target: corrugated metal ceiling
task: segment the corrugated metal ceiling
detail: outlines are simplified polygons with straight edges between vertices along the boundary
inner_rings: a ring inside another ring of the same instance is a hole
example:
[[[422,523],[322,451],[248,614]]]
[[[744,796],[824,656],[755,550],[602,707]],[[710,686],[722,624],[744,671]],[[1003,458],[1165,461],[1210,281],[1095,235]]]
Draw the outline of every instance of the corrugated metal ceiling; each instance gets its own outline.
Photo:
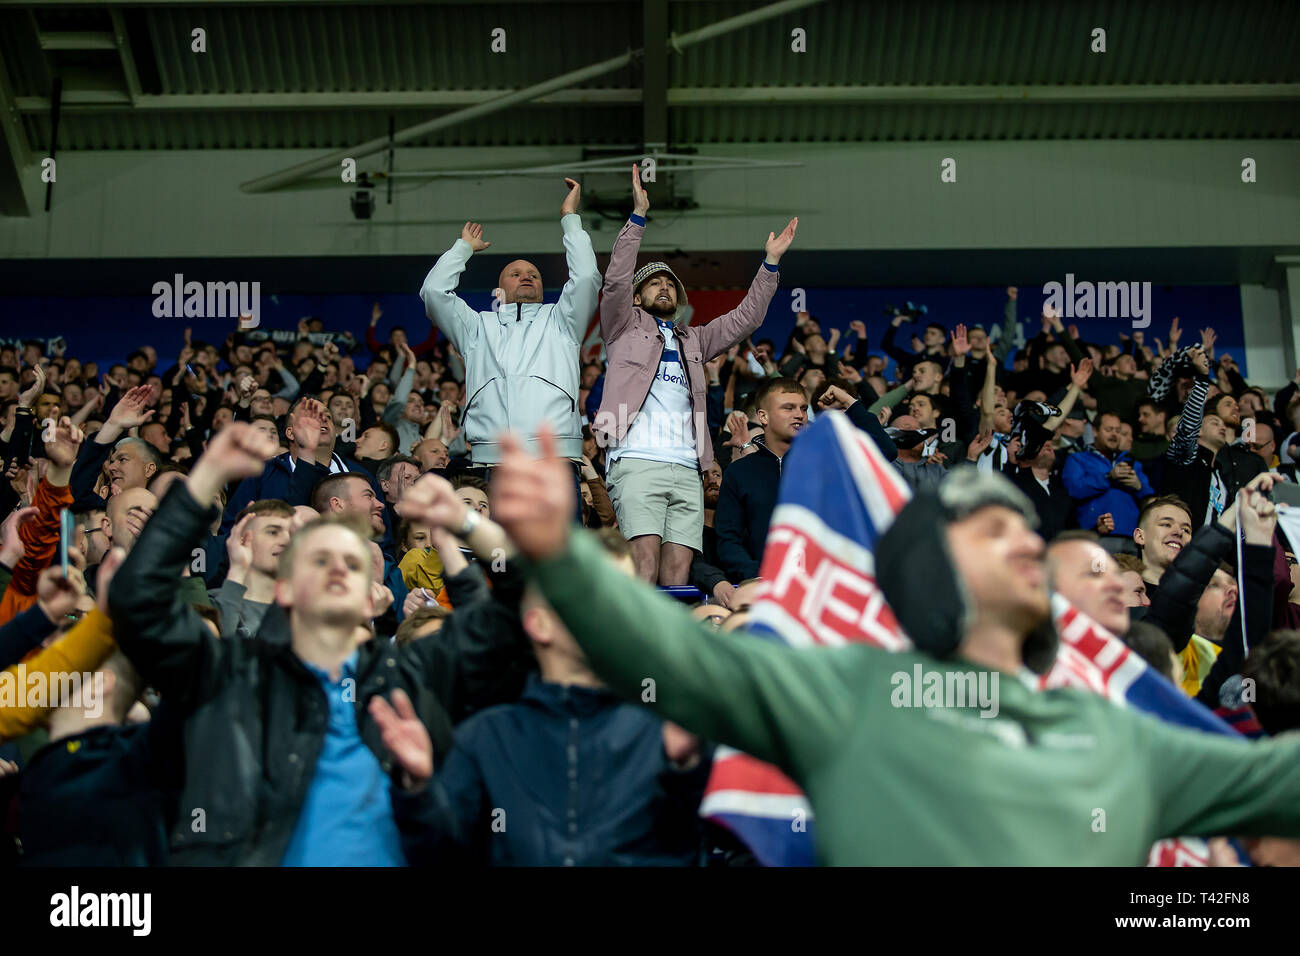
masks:
[[[668,115],[674,144],[958,139],[1295,137],[1300,134],[1295,98],[1230,100],[1208,97],[1152,103],[939,102],[814,104],[797,102],[800,89],[868,86],[1105,86],[1139,84],[1300,84],[1300,4],[1282,1],[1247,3],[1177,0],[1043,3],[1026,0],[836,0],[797,11],[669,56],[669,90],[782,88],[784,101],[774,105],[672,105]],[[642,45],[642,4],[633,2],[542,3],[341,4],[319,7],[266,4],[126,7],[122,12],[144,95],[197,96],[181,110],[67,106],[61,116],[59,149],[339,148],[386,133],[390,111],[399,128],[448,112],[452,107],[385,109],[330,102],[329,94],[520,88]],[[113,52],[32,50],[37,32],[112,30],[107,9],[55,8],[2,12],[0,49],[14,94],[29,105],[22,116],[31,143],[48,142],[48,114],[29,106],[47,95],[50,70],[63,72],[70,91],[82,84],[127,87]],[[614,105],[526,105],[431,135],[420,145],[634,145],[641,136],[641,108],[634,102]],[[754,9],[762,3],[670,2],[669,28],[678,34]],[[324,100],[292,111],[204,106],[205,95],[322,94]],[[587,89],[638,91],[642,72],[632,66],[588,82]],[[190,31],[201,25],[207,32],[207,53],[192,53]],[[807,30],[808,53],[790,52],[791,29]],[[1107,53],[1089,52],[1091,30],[1107,29]],[[506,29],[506,54],[490,52],[491,30]]]

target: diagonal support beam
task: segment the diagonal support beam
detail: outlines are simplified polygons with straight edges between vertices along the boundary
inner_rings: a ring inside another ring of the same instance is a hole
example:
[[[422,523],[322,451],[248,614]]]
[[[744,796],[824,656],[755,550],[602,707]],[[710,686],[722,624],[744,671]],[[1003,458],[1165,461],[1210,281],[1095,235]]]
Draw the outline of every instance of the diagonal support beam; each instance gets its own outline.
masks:
[[[0,55],[0,216],[29,217],[31,213],[23,187],[22,174],[30,159],[20,114],[9,81],[9,75],[2,55]]]

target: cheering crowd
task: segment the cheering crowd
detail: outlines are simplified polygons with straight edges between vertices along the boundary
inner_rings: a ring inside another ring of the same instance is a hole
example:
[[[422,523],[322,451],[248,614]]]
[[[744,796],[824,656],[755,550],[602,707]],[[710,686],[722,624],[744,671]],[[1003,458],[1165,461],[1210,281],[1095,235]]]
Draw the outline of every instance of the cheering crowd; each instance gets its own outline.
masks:
[[[1300,725],[1300,573],[1276,503],[1300,459],[1300,378],[1272,396],[1249,384],[1208,327],[1188,344],[1175,318],[1162,341],[1118,325],[1114,341],[1086,342],[1055,313],[1007,288],[1003,315],[986,329],[975,315],[922,325],[918,308],[894,309],[873,344],[865,323],[801,312],[786,343],[757,340],[799,220],[769,234],[742,302],[725,315],[691,326],[686,283],[665,263],[638,256],[651,202],[633,167],[633,207],[602,276],[571,179],[559,220],[569,274],[551,303],[538,267],[522,258],[504,266],[491,310],[475,311],[456,291],[470,257],[491,245],[470,221],[419,288],[430,327],[378,336],[378,305],[363,343],[304,318],[296,331],[240,328],[212,343],[190,336],[175,360],[144,344],[105,369],[34,341],[0,349],[0,517],[0,857],[26,865],[744,865],[754,859],[739,839],[699,815],[716,745],[726,744],[778,765],[807,792],[818,819],[818,855],[826,863],[1139,863],[1162,837],[1214,837],[1215,862],[1294,863],[1300,851],[1300,761],[1287,731]],[[875,648],[790,649],[745,633],[787,453],[816,417],[841,412],[917,496],[900,516],[926,579],[890,598],[905,624],[940,606],[962,627],[943,648],[920,641],[904,665]],[[1078,692],[1033,693],[1019,680],[1046,619],[1050,591],[1118,637],[1189,699],[1230,721],[1241,741],[1176,729]],[[890,707],[889,675],[913,660],[941,669],[981,667],[1002,673],[1000,713],[1034,741],[1030,747]],[[1107,841],[1077,825],[1104,795],[1117,812]],[[588,322],[598,312],[605,361],[578,361]],[[1060,750],[1042,740],[1083,737],[1096,745]],[[1021,321],[1042,329],[1016,348]]]

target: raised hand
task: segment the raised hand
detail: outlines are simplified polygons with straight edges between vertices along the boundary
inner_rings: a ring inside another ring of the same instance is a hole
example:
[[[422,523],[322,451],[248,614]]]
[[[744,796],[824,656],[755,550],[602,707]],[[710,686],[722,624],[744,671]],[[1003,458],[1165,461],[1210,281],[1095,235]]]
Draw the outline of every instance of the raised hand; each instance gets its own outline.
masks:
[[[729,433],[729,437],[725,444],[726,446],[738,448],[749,441],[748,419],[743,411],[736,410],[728,416],[726,427]]]
[[[819,404],[822,409],[845,411],[854,403],[855,399],[847,392],[837,386],[832,385],[827,388],[819,400]]]
[[[562,204],[561,211],[562,216],[577,213],[580,199],[581,187],[577,181],[566,177],[563,182],[570,188]]]
[[[991,443],[992,439],[992,431],[985,431],[980,433],[969,443],[967,451],[967,459],[970,461],[975,461],[987,450]]]
[[[0,562],[13,569],[25,554],[25,546],[20,535],[20,529],[23,524],[35,518],[39,511],[37,507],[27,507],[13,510],[0,526]],[[17,469],[13,468],[13,474],[6,474],[7,478],[17,477]]]
[[[374,302],[372,305],[372,312],[370,324],[372,326],[376,325],[383,312],[378,302]]]
[[[838,373],[840,377],[851,383],[856,385],[862,381],[862,375],[856,368],[843,362],[838,362]]]
[[[1081,391],[1085,389],[1092,374],[1094,369],[1091,358],[1084,358],[1077,367],[1071,364],[1071,382]]]
[[[632,189],[634,214],[644,218],[650,207],[649,197],[640,181],[639,166],[636,162],[632,166]]]
[[[558,456],[555,434],[547,423],[540,427],[537,439],[543,457],[535,458],[528,453],[517,436],[508,433],[500,439],[501,461],[493,472],[491,490],[491,513],[526,557],[537,561],[559,555],[567,546],[576,507],[571,466]]]
[[[407,694],[399,688],[392,692],[392,706],[381,696],[377,695],[369,701],[368,710],[380,731],[383,744],[402,768],[404,789],[419,790],[433,775],[433,749],[430,735],[417,715]]]
[[[320,402],[313,399],[306,399],[299,404],[290,422],[293,432],[294,451],[302,453],[296,457],[305,458],[313,457],[324,439],[323,433],[328,419],[328,412]]]
[[[447,480],[430,473],[420,477],[404,493],[400,502],[394,506],[399,515],[411,522],[433,526],[457,532],[463,527],[467,516],[468,508]]]
[[[1265,473],[1258,476],[1238,493],[1238,509],[1247,544],[1271,544],[1278,517],[1274,503],[1270,498],[1273,487],[1283,477],[1272,473]]]
[[[440,407],[438,412],[442,422],[442,441],[448,444],[459,436],[461,429],[455,425],[452,413],[452,405],[448,402],[444,402]]]
[[[1209,371],[1209,360],[1203,348],[1199,346],[1195,346],[1190,354],[1191,361],[1199,374],[1204,375],[1208,375]]]
[[[460,238],[469,243],[473,252],[479,252],[489,247],[492,244],[482,239],[482,228],[481,224],[474,222],[466,222],[462,230]]]
[[[859,338],[865,340],[867,337],[867,329],[864,321],[860,320],[855,320],[849,323],[849,329],[857,334]]]
[[[38,604],[51,623],[58,625],[68,615],[74,611],[77,599],[86,592],[86,586],[81,571],[70,566],[66,578],[59,564],[44,569],[37,581]]]
[[[951,335],[952,343],[952,351],[954,356],[959,357],[967,355],[971,349],[967,336],[967,327],[963,324],[958,324]]]
[[[766,256],[768,263],[773,265],[777,264],[783,254],[787,251],[794,239],[797,228],[798,218],[794,217],[779,235],[770,232],[765,247]]]
[[[278,441],[253,427],[250,423],[235,421],[221,429],[208,441],[207,448],[194,465],[185,483],[197,502],[204,507],[215,501],[221,489],[231,482],[261,474],[267,459],[278,451]]]
[[[1106,535],[1112,533],[1115,527],[1112,513],[1104,513],[1098,517],[1095,527],[1096,532],[1101,535]]]
[[[1168,336],[1171,350],[1176,351],[1182,332],[1179,323],[1179,317],[1174,317],[1171,323],[1170,331]]]
[[[144,384],[129,390],[116,404],[109,416],[107,424],[112,424],[123,430],[139,426],[147,422],[156,412],[147,408],[154,397],[153,385]]]
[[[238,384],[238,394],[240,405],[247,405],[258,388],[258,381],[252,376],[246,375],[241,378]]]
[[[75,461],[84,436],[80,429],[75,426],[69,417],[63,416],[55,426],[52,439],[44,444],[50,465],[69,469]]]
[[[239,583],[239,579],[251,567],[252,557],[252,546],[243,542],[243,537],[249,530],[255,515],[250,513],[246,515],[237,522],[231,530],[227,539],[227,551],[232,579]]]
[[[1214,344],[1217,340],[1217,335],[1212,327],[1207,327],[1201,330],[1201,347],[1212,360],[1214,352]]]
[[[38,362],[33,368],[35,378],[32,385],[19,395],[18,402],[19,406],[26,407],[31,407],[35,405],[36,398],[43,392],[47,379],[47,373],[44,365]]]

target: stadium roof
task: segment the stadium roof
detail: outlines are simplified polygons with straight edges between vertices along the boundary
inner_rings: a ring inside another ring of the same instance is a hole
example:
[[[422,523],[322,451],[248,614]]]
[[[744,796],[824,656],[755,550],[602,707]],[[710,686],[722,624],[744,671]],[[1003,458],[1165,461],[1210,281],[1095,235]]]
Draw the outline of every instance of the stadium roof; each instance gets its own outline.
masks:
[[[1300,4],[1284,1],[1235,4],[1190,0],[1039,3],[989,0],[786,1],[779,13],[677,50],[668,39],[764,9],[770,4],[680,0],[476,3],[240,2],[0,3],[0,108],[18,119],[33,150],[50,143],[54,78],[60,78],[59,150],[340,148],[406,128],[643,49],[651,52],[539,97],[410,138],[407,145],[640,147],[665,140],[667,145],[1014,139],[1293,138],[1300,136]],[[793,29],[806,30],[807,53],[791,52]],[[1106,53],[1092,53],[1092,31],[1106,30]],[[206,53],[192,52],[193,29],[206,30]],[[496,28],[505,29],[505,53],[490,49]]]

